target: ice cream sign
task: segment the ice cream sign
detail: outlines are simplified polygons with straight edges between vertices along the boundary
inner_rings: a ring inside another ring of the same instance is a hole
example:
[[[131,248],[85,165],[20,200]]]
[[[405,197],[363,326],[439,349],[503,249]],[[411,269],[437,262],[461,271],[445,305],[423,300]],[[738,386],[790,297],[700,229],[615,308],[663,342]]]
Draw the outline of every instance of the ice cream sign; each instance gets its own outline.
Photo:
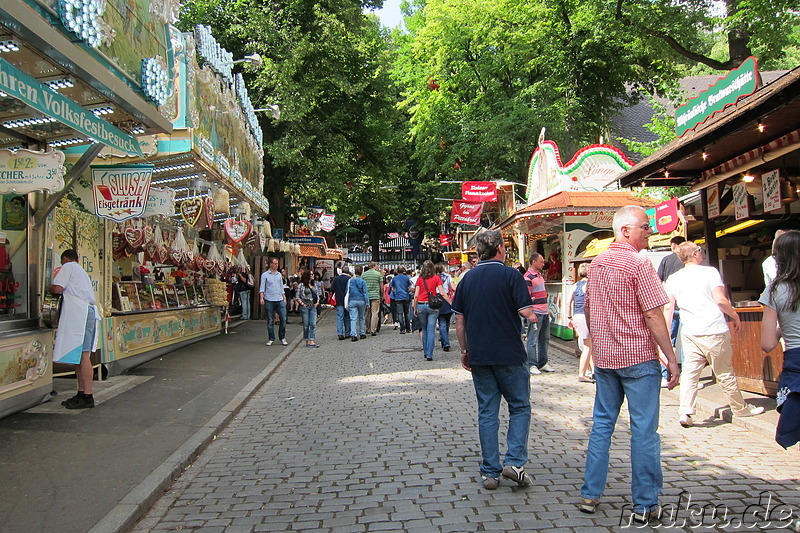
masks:
[[[91,167],[95,212],[98,217],[105,218],[118,222],[142,216],[147,206],[152,175],[154,169],[154,165],[100,165]]]

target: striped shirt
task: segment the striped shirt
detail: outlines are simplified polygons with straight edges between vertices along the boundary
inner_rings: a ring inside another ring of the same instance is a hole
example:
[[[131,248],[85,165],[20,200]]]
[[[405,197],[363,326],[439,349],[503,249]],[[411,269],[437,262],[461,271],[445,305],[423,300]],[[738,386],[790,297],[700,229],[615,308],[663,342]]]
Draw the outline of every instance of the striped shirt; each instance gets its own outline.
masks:
[[[533,304],[534,312],[541,314],[549,314],[548,299],[545,287],[545,282],[543,276],[534,270],[529,268],[524,276],[525,282]]]
[[[607,250],[596,257],[590,265],[585,303],[589,316],[594,362],[600,368],[619,369],[659,358],[656,343],[646,326],[644,312],[666,305],[669,300],[650,261],[638,254],[631,244],[614,241]]]
[[[370,300],[377,300],[381,299],[381,285],[383,281],[383,277],[377,269],[370,269],[365,271],[364,271],[361,277],[366,283]]]

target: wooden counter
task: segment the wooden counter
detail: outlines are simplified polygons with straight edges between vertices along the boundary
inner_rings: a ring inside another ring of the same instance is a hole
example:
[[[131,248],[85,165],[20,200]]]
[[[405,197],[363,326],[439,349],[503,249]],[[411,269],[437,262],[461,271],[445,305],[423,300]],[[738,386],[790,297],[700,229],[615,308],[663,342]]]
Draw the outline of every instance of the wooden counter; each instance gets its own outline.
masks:
[[[764,353],[760,348],[761,328],[761,322],[763,314],[763,306],[739,308],[735,309],[740,317],[742,327],[739,332],[732,331],[733,367],[740,389],[742,390],[775,397],[777,392],[778,378],[782,369],[783,357],[783,351],[781,345],[769,353]]]

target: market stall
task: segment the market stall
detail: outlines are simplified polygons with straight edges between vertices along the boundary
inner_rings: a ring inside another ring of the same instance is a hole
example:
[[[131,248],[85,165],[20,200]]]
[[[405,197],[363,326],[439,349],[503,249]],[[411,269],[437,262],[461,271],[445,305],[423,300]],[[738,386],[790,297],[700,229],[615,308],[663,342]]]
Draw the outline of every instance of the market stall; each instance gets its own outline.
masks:
[[[618,177],[617,181],[621,187],[690,185],[699,194],[694,198],[685,200],[687,216],[699,221],[696,232],[690,223],[689,238],[705,245],[710,265],[719,268],[731,299],[743,319],[742,331],[733,335],[734,369],[742,389],[774,396],[782,360],[780,347],[765,355],[760,349],[760,323],[762,307],[754,304],[764,287],[761,263],[770,252],[772,238],[776,229],[800,228],[800,204],[797,200],[800,172],[800,67],[789,71],[763,87],[759,86],[757,67],[754,58],[748,58],[742,65],[690,100],[677,111],[679,125],[678,138]]]
[[[574,339],[574,331],[568,327],[568,302],[576,276],[571,262],[583,252],[592,240],[613,236],[612,223],[614,213],[620,207],[633,204],[648,207],[654,206],[657,202],[625,192],[605,187],[610,177],[616,176],[632,165],[618,149],[604,145],[592,145],[579,150],[568,163],[563,164],[555,142],[541,140],[531,159],[528,184],[528,205],[495,225],[493,229],[500,229],[506,238],[509,255],[507,261],[518,261],[527,267],[531,252],[539,252],[546,260],[544,272],[552,323],[551,334],[566,340]]]
[[[93,2],[77,3],[61,8],[51,0],[33,2],[6,0],[0,7],[0,144],[0,202],[3,211],[0,226],[0,390],[0,417],[24,409],[49,398],[52,386],[54,330],[43,326],[52,319],[57,323],[55,301],[48,301],[46,289],[52,279],[55,251],[49,244],[59,230],[70,248],[84,247],[79,252],[81,265],[90,273],[98,294],[105,290],[100,282],[103,235],[100,222],[84,218],[85,210],[73,216],[72,209],[56,209],[103,146],[109,146],[122,153],[141,156],[142,150],[136,135],[146,131],[152,134],[169,132],[172,128],[160,86],[148,73],[157,72],[165,81],[170,77],[168,28],[174,22],[172,5],[168,2],[160,9],[153,9],[148,0],[129,5],[114,5],[101,14]],[[86,156],[67,163],[60,148],[83,144]]]

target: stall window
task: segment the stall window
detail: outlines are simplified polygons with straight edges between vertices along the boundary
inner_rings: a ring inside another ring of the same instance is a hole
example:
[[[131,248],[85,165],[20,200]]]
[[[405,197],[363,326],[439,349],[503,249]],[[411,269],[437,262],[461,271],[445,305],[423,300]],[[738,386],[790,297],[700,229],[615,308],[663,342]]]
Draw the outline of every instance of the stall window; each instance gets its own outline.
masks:
[[[2,203],[2,217],[0,217],[0,322],[29,318],[28,285],[28,235],[27,196],[7,194],[0,196]]]

